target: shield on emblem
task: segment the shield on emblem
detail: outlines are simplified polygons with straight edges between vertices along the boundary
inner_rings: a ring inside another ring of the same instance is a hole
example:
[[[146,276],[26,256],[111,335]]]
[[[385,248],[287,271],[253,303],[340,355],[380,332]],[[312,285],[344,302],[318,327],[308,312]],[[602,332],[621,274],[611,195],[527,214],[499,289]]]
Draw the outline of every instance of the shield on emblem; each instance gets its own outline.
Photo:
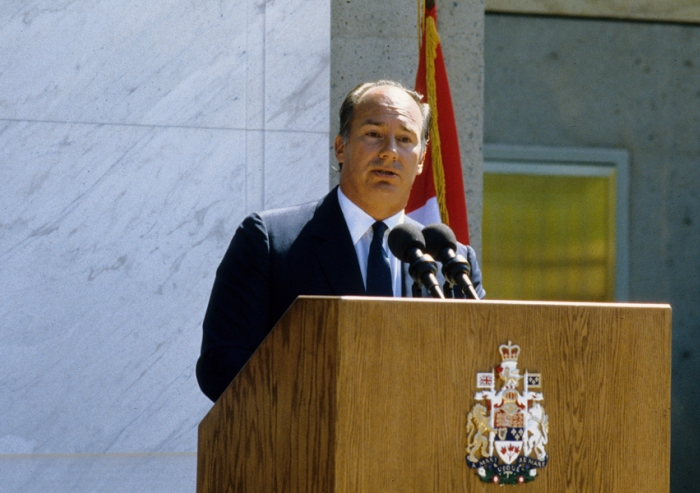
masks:
[[[522,449],[522,441],[494,441],[497,453],[504,463],[508,464],[512,464],[517,458],[519,456]]]
[[[522,440],[524,433],[524,414],[523,410],[518,408],[514,411],[512,408],[508,410],[502,409],[497,410],[494,414],[494,426],[498,431],[498,436],[499,440],[494,441],[495,448],[500,458],[507,464],[512,464],[521,453],[523,446]]]

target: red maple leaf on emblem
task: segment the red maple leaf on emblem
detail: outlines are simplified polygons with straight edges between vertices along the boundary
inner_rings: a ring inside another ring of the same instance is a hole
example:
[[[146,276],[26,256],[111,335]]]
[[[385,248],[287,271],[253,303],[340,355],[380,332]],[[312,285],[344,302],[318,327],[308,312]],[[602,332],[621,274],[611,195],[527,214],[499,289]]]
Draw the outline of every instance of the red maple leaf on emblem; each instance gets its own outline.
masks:
[[[514,444],[509,444],[508,446],[504,446],[500,449],[500,453],[504,455],[509,457],[513,457],[518,455],[521,449],[521,447],[513,445]]]

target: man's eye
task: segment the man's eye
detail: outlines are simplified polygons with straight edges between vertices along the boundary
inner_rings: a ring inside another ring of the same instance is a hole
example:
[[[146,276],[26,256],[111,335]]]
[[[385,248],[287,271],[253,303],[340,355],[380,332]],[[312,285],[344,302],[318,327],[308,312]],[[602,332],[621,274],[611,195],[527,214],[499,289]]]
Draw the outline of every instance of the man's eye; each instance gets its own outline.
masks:
[[[380,136],[379,132],[373,131],[368,131],[366,135],[370,137],[375,137],[373,138],[380,137]]]

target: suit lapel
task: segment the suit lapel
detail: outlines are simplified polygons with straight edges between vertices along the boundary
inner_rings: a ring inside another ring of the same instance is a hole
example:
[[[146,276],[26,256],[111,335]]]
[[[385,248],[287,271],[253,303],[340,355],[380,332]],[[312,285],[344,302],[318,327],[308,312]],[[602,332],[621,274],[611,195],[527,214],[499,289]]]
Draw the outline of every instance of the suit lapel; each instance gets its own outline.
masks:
[[[365,288],[357,257],[347,225],[339,205],[336,187],[325,197],[315,212],[310,224],[310,233],[314,240],[314,253],[334,294],[339,295],[365,295]]]

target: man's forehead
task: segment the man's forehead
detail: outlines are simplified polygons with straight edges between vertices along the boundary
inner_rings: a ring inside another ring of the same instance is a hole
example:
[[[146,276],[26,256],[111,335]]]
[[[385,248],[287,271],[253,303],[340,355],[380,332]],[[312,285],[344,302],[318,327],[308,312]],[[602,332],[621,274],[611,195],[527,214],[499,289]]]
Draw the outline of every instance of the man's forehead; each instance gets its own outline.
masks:
[[[380,125],[385,124],[384,117],[397,117],[409,124],[413,123],[420,126],[422,122],[422,115],[419,107],[415,100],[407,93],[400,88],[389,86],[378,86],[367,91],[360,99],[357,104],[355,123],[359,125],[368,124],[376,124]]]

